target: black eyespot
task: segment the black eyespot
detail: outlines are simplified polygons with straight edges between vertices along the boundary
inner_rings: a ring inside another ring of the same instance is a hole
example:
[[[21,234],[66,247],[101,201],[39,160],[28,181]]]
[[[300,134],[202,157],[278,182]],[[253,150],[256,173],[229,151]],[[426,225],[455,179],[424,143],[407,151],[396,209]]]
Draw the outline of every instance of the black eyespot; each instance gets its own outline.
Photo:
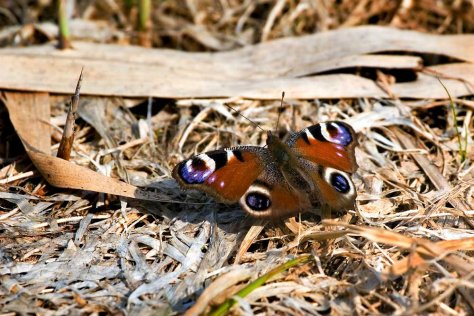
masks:
[[[251,192],[253,193],[249,193],[246,197],[246,203],[249,208],[255,211],[264,211],[268,209],[271,205],[271,201],[268,196],[265,195],[259,192]]]
[[[350,185],[347,179],[341,174],[335,172],[330,175],[330,183],[334,188],[337,191],[341,193],[348,193],[350,190]]]

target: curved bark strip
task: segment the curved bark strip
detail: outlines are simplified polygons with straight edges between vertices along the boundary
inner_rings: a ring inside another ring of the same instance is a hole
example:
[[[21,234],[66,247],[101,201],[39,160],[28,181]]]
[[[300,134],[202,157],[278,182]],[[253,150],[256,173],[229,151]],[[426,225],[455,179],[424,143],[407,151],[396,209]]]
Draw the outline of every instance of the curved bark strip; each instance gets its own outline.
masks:
[[[50,155],[50,143],[51,135],[49,122],[50,114],[49,94],[45,93],[33,93],[5,92],[3,95],[3,100],[8,109],[10,119],[26,150],[28,155],[35,166],[48,183],[56,187],[74,189],[86,190],[116,195],[124,197],[155,201],[166,201],[170,199],[158,193],[143,191],[137,187],[101,174],[85,167],[80,166],[73,163]]]
[[[429,67],[428,70],[439,71],[439,76],[451,78],[443,80],[454,98],[472,94],[465,84],[474,85],[474,80],[471,75],[474,62],[474,35],[435,35],[378,26],[363,26],[354,28],[342,29],[305,36],[280,39],[227,52],[209,53],[191,53],[166,49],[151,49],[139,47],[75,42],[74,49],[64,51],[56,50],[53,44],[33,47],[0,49],[1,68],[0,75],[0,89],[6,89],[69,94],[76,81],[72,73],[79,73],[83,66],[86,79],[80,93],[87,95],[138,97],[193,98],[241,97],[256,99],[278,99],[282,90],[286,91],[289,99],[379,97],[387,95],[373,80],[353,75],[348,75],[338,71],[349,68],[365,67],[379,69],[404,69],[415,72],[423,70],[421,58],[406,53],[443,55],[459,61],[458,63]],[[448,98],[437,80],[431,80],[422,73],[413,81],[389,86],[395,96],[411,98]],[[327,75],[320,74],[329,71],[333,74]],[[459,73],[456,69],[467,69]]]

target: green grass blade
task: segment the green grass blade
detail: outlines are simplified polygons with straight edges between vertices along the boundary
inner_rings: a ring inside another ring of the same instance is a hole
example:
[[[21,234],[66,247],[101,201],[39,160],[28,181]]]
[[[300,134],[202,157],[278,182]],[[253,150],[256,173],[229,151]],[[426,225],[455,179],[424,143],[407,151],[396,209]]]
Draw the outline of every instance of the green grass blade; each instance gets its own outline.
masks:
[[[264,284],[270,279],[296,265],[310,261],[312,255],[305,255],[291,260],[279,266],[278,266],[249,284],[235,294],[237,297],[243,298],[250,294],[250,293]],[[209,315],[218,316],[225,315],[236,302],[233,298],[229,298],[210,313]]]
[[[57,14],[59,33],[59,43],[58,45],[60,49],[64,49],[72,47],[71,46],[70,41],[69,18],[67,12],[67,5],[66,0],[57,0]]]
[[[151,0],[139,0],[139,7],[138,5],[139,13],[139,28],[138,26],[139,31],[144,32],[148,30],[149,25],[149,21],[151,13]]]
[[[463,145],[462,137],[457,124],[457,115],[456,106],[447,88],[446,87],[438,77],[437,79],[443,87],[447,94],[450,101],[450,108],[453,116],[455,132],[457,137],[459,150],[461,163],[465,161],[467,153],[467,138],[466,141],[466,146]]]

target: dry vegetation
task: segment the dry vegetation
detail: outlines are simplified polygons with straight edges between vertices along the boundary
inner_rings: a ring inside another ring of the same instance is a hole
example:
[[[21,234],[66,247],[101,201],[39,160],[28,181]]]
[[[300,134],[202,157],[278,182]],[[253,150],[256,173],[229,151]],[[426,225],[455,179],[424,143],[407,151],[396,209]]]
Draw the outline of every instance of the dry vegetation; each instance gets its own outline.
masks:
[[[265,134],[224,105],[230,105],[268,131],[273,129],[278,113],[279,101],[244,98],[128,98],[81,95],[76,130],[71,162],[157,193],[164,202],[129,199],[89,191],[59,188],[37,172],[39,158],[25,153],[17,134],[40,135],[33,122],[12,117],[12,101],[25,97],[3,89],[1,110],[0,175],[0,315],[36,313],[41,315],[84,314],[195,314],[212,312],[245,286],[255,287],[245,298],[234,297],[233,314],[311,314],[315,315],[386,314],[409,315],[419,314],[474,315],[474,211],[473,120],[474,102],[470,96],[456,97],[452,105],[448,99],[400,99],[390,92],[392,84],[411,80],[417,70],[382,70],[375,67],[350,67],[340,71],[371,79],[391,97],[378,98],[324,99],[287,98],[278,129],[283,138],[291,130],[298,130],[322,120],[337,119],[349,121],[358,133],[357,159],[360,167],[353,178],[358,191],[358,208],[324,222],[314,213],[282,221],[263,221],[246,217],[237,205],[221,205],[199,192],[182,192],[170,177],[170,171],[177,162],[195,153],[238,144],[265,145]],[[113,1],[77,1],[71,26],[72,44],[79,39],[105,43],[131,43],[191,51],[224,51],[271,40],[367,24],[385,25],[433,34],[461,34],[474,32],[474,8],[470,1],[391,1],[387,0],[331,1],[258,0],[254,1],[155,1],[149,30],[137,34],[137,8]],[[50,1],[0,1],[0,43],[5,47],[39,45],[55,39],[54,7]],[[45,119],[50,121],[53,153],[58,150],[70,96],[51,92]],[[446,56],[419,54],[425,66],[453,62]],[[91,190],[85,173],[74,176]],[[109,184],[93,183],[104,192],[110,192]],[[65,170],[52,170],[52,179]],[[67,75],[76,80],[79,74],[74,72]],[[466,81],[467,90],[472,91],[472,82]]]

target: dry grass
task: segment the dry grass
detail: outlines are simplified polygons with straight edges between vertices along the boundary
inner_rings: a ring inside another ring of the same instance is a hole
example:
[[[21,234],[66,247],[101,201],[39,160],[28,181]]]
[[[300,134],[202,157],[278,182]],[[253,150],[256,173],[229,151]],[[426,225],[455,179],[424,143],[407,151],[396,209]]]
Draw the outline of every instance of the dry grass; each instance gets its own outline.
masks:
[[[280,121],[279,132],[283,136],[290,130],[298,130],[320,121],[340,119],[351,123],[357,132],[360,144],[356,152],[359,168],[353,178],[358,191],[358,208],[323,224],[316,215],[306,214],[284,221],[266,222],[246,217],[237,205],[221,205],[199,192],[182,192],[169,177],[171,168],[180,160],[192,154],[221,147],[242,144],[265,145],[265,133],[223,105],[228,104],[267,130],[274,129],[279,102],[240,99],[222,100],[178,100],[153,99],[153,108],[144,100],[81,97],[72,161],[140,186],[154,187],[176,203],[149,203],[120,200],[114,197],[82,191],[69,191],[51,187],[37,174],[18,144],[2,106],[2,149],[0,231],[0,309],[8,315],[32,313],[45,314],[175,314],[210,311],[209,306],[217,306],[255,280],[292,259],[308,255],[309,260],[274,275],[244,298],[235,297],[234,314],[422,314],[465,315],[474,313],[474,229],[473,104],[470,99],[456,100],[455,117],[446,100],[359,99],[355,100],[287,100]],[[473,8],[466,2],[422,1],[407,9],[407,1],[361,1],[355,6],[352,1],[322,1],[318,2],[262,1],[179,2],[164,1],[154,13],[154,44],[188,50],[221,50],[272,39],[367,23],[387,24],[435,33],[464,33],[474,31]],[[125,42],[135,40],[129,26],[134,24],[134,12],[95,6],[85,1],[81,11],[86,19],[96,16],[124,21],[129,28],[109,26]],[[55,96],[52,108],[53,139],[58,141],[65,118],[66,97]],[[38,6],[27,12],[13,3],[2,10],[4,19],[47,16],[48,10]],[[459,139],[467,143],[467,160],[461,161]],[[94,106],[85,107],[85,103],[100,104],[107,109],[99,116]],[[32,36],[28,41],[35,42],[42,37]],[[429,55],[424,63],[433,61]]]

